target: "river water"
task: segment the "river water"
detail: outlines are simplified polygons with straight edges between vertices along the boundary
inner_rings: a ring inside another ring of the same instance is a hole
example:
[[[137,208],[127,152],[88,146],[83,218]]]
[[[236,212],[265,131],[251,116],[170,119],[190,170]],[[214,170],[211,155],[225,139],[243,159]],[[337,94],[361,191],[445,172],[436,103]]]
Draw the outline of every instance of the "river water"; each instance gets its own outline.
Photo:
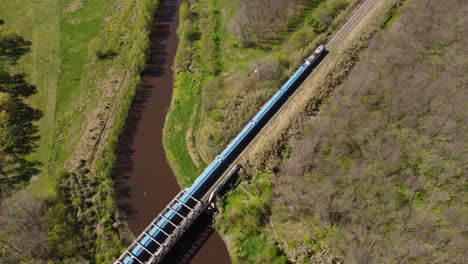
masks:
[[[178,40],[176,33],[178,22],[178,7],[181,0],[162,0],[159,8],[155,16],[155,20],[151,35],[150,57],[146,69],[142,75],[142,83],[138,90],[131,108],[129,116],[117,150],[117,159],[114,175],[120,210],[124,213],[130,229],[134,235],[138,235],[168,203],[180,190],[172,171],[167,162],[162,142],[162,132],[167,111],[170,105],[173,87],[173,74],[172,65],[177,50]],[[197,225],[184,236],[181,243],[168,256],[164,262],[169,263],[219,264],[230,263],[229,256],[225,245],[218,234],[212,230],[210,225],[211,219],[210,215],[205,215],[198,221]]]

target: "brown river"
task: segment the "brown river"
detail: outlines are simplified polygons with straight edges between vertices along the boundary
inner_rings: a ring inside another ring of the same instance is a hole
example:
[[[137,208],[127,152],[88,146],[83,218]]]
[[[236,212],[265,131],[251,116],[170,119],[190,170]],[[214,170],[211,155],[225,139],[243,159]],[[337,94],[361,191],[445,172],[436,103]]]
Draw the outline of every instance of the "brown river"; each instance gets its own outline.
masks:
[[[120,210],[124,213],[131,231],[136,236],[143,230],[180,190],[173,173],[167,162],[162,142],[162,133],[167,111],[170,105],[173,87],[173,72],[172,67],[178,44],[176,32],[178,24],[178,6],[182,0],[162,0],[159,8],[155,16],[155,20],[151,35],[150,57],[146,69],[142,75],[142,84],[137,93],[133,102],[128,119],[117,150],[118,157],[114,174]],[[208,214],[202,216],[167,256],[162,263],[225,264],[231,263],[225,244],[210,225],[212,217]]]

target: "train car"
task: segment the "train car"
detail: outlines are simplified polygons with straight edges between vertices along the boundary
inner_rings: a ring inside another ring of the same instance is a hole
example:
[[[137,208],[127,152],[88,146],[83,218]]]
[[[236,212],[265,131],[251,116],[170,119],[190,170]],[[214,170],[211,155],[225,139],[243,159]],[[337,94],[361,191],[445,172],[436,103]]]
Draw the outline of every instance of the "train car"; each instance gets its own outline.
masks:
[[[307,65],[305,64],[304,64],[300,66],[296,71],[287,81],[280,89],[281,90],[285,92],[288,92],[300,78],[302,76],[309,73],[308,70],[309,69]]]
[[[211,163],[197,179],[192,185],[187,192],[190,195],[196,198],[196,199],[200,199],[204,196],[205,192],[212,181],[215,176],[221,174],[223,169],[224,161],[220,154],[212,163]]]
[[[235,158],[237,152],[238,154],[241,150],[243,145],[242,145],[247,139],[253,135],[257,126],[257,125],[254,121],[250,121],[244,128],[231,142],[224,150],[219,156],[223,158],[224,162],[228,163],[232,162]]]

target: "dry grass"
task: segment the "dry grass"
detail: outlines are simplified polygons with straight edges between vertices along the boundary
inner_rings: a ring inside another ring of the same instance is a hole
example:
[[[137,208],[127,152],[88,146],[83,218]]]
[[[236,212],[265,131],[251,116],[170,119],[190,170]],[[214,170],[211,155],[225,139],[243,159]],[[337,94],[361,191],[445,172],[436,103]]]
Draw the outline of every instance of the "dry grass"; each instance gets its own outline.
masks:
[[[80,160],[86,160],[92,170],[96,171],[95,164],[96,160],[103,156],[104,151],[114,123],[118,113],[118,110],[121,106],[122,100],[117,99],[122,97],[121,93],[125,93],[129,83],[127,73],[118,69],[117,72],[109,73],[106,78],[99,81],[98,87],[102,87],[102,94],[96,108],[91,112],[85,114],[87,122],[75,151],[67,164],[68,169],[73,169],[79,164]]]
[[[67,8],[67,11],[71,13],[72,13],[78,10],[83,7],[83,0],[76,0],[72,2],[71,2]]]
[[[185,138],[187,146],[187,149],[192,161],[195,165],[195,166],[199,167],[203,164],[200,162],[200,158],[198,154],[196,146],[193,139],[194,138],[193,131],[193,127],[189,127],[186,133],[186,138]]]

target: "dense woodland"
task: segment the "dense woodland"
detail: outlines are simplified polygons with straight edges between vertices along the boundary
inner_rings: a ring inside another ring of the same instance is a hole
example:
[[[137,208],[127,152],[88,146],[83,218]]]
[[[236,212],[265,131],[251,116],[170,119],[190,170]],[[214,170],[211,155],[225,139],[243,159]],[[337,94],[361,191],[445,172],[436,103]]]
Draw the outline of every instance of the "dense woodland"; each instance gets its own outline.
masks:
[[[468,23],[466,15],[467,7],[463,1],[438,1],[422,0],[409,2],[400,11],[402,15],[373,40],[366,54],[322,110],[303,124],[303,132],[290,141],[292,151],[290,159],[282,165],[274,189],[272,218],[290,232],[291,251],[300,251],[303,240],[311,239],[319,246],[327,246],[346,263],[465,263],[468,256],[466,251],[467,195],[466,191],[467,171],[468,92],[467,67],[466,63]]]

